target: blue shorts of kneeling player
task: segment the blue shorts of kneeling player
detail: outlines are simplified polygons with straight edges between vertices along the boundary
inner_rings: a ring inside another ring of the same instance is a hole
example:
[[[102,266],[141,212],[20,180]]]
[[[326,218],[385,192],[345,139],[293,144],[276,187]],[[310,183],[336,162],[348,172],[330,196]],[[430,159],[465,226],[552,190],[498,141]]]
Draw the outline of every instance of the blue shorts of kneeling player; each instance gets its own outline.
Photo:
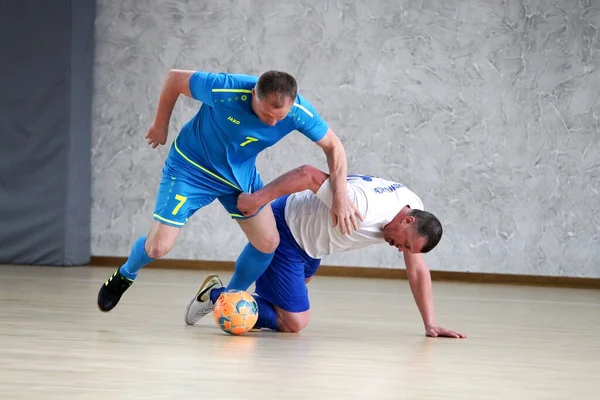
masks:
[[[271,202],[280,238],[280,243],[276,250],[272,261],[267,269],[256,282],[255,289],[256,294],[278,308],[288,313],[302,313],[308,311],[310,307],[306,279],[312,277],[320,266],[321,260],[312,258],[298,245],[289,229],[285,220],[285,208],[288,195]],[[301,329],[292,329],[285,329],[296,331]],[[305,326],[307,321],[300,325]]]

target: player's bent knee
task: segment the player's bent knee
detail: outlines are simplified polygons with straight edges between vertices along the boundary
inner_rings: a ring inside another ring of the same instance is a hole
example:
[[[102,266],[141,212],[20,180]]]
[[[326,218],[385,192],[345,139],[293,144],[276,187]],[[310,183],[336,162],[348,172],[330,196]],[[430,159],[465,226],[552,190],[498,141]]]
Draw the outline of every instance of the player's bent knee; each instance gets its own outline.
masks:
[[[168,243],[161,241],[154,240],[154,241],[146,243],[146,251],[149,257],[154,259],[161,258],[167,255],[171,251],[173,246]]]
[[[278,233],[274,232],[275,233],[267,233],[262,237],[257,240],[253,244],[256,249],[264,253],[273,253],[277,248],[279,244],[280,240]]]
[[[293,333],[297,333],[301,331],[308,325],[308,321],[304,322],[300,322],[296,321],[294,322],[288,326],[288,332]]]
[[[148,256],[153,259],[162,258],[170,252],[174,246],[179,234],[180,229],[158,223],[156,223],[151,230],[147,238],[145,248]]]
[[[281,316],[280,327],[280,332],[295,333],[302,331],[308,325],[310,317],[309,311],[299,313],[286,313]]]
[[[278,234],[274,234],[276,235],[270,235],[265,242],[265,246],[266,248],[265,252],[271,253],[275,251],[277,248],[280,242],[280,238]]]

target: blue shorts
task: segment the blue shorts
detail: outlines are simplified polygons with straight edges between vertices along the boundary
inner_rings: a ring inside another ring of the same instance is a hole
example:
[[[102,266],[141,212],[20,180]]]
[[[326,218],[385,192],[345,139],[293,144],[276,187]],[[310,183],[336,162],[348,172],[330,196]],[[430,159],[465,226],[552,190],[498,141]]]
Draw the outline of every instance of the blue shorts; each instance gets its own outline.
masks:
[[[303,312],[309,310],[310,306],[307,286],[304,279],[313,276],[320,265],[321,260],[312,258],[297,244],[288,227],[285,220],[285,204],[288,196],[284,196],[271,203],[280,237],[280,243],[276,250],[272,261],[267,269],[256,282],[256,293],[278,307],[289,312]]]
[[[233,219],[247,219],[237,208],[237,199],[241,191],[221,181],[187,161],[172,148],[165,162],[155,204],[154,219],[171,226],[183,227],[194,213],[201,208],[208,205],[217,198]],[[250,182],[250,187],[253,192],[263,187],[263,183],[257,171]]]

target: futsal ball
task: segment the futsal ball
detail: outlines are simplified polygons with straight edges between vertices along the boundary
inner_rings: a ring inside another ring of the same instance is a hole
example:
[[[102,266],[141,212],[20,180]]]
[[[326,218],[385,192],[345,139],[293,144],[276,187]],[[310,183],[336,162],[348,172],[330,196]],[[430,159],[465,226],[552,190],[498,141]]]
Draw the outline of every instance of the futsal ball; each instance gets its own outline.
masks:
[[[213,312],[214,318],[217,325],[220,329],[229,334],[236,335],[241,335],[252,329],[256,323],[258,318],[258,306],[255,300],[250,294],[245,291],[237,290],[229,290],[222,293],[217,300]]]

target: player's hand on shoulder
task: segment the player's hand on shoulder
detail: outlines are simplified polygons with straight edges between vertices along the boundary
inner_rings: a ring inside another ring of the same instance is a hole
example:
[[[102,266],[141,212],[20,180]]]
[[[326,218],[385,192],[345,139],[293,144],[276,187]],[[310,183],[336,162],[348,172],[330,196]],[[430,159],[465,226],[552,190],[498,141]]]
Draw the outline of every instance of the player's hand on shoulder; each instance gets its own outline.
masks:
[[[334,197],[332,205],[332,210],[333,226],[335,227],[339,225],[339,228],[342,235],[348,234],[349,235],[354,231],[358,230],[358,220],[363,221],[363,217],[360,212],[357,206],[350,200],[348,196],[341,196],[338,198]]]
[[[466,338],[466,335],[442,327],[436,324],[431,324],[426,327],[426,336],[435,338],[437,337],[460,338]]]
[[[166,142],[168,131],[168,126],[163,127],[155,124],[152,124],[149,129],[145,137],[147,140],[148,144],[152,146],[152,148],[156,148],[159,144],[163,146]]]
[[[241,211],[244,216],[250,216],[256,214],[261,205],[259,203],[257,200],[257,196],[249,193],[242,193],[238,196],[237,203],[237,208]]]

